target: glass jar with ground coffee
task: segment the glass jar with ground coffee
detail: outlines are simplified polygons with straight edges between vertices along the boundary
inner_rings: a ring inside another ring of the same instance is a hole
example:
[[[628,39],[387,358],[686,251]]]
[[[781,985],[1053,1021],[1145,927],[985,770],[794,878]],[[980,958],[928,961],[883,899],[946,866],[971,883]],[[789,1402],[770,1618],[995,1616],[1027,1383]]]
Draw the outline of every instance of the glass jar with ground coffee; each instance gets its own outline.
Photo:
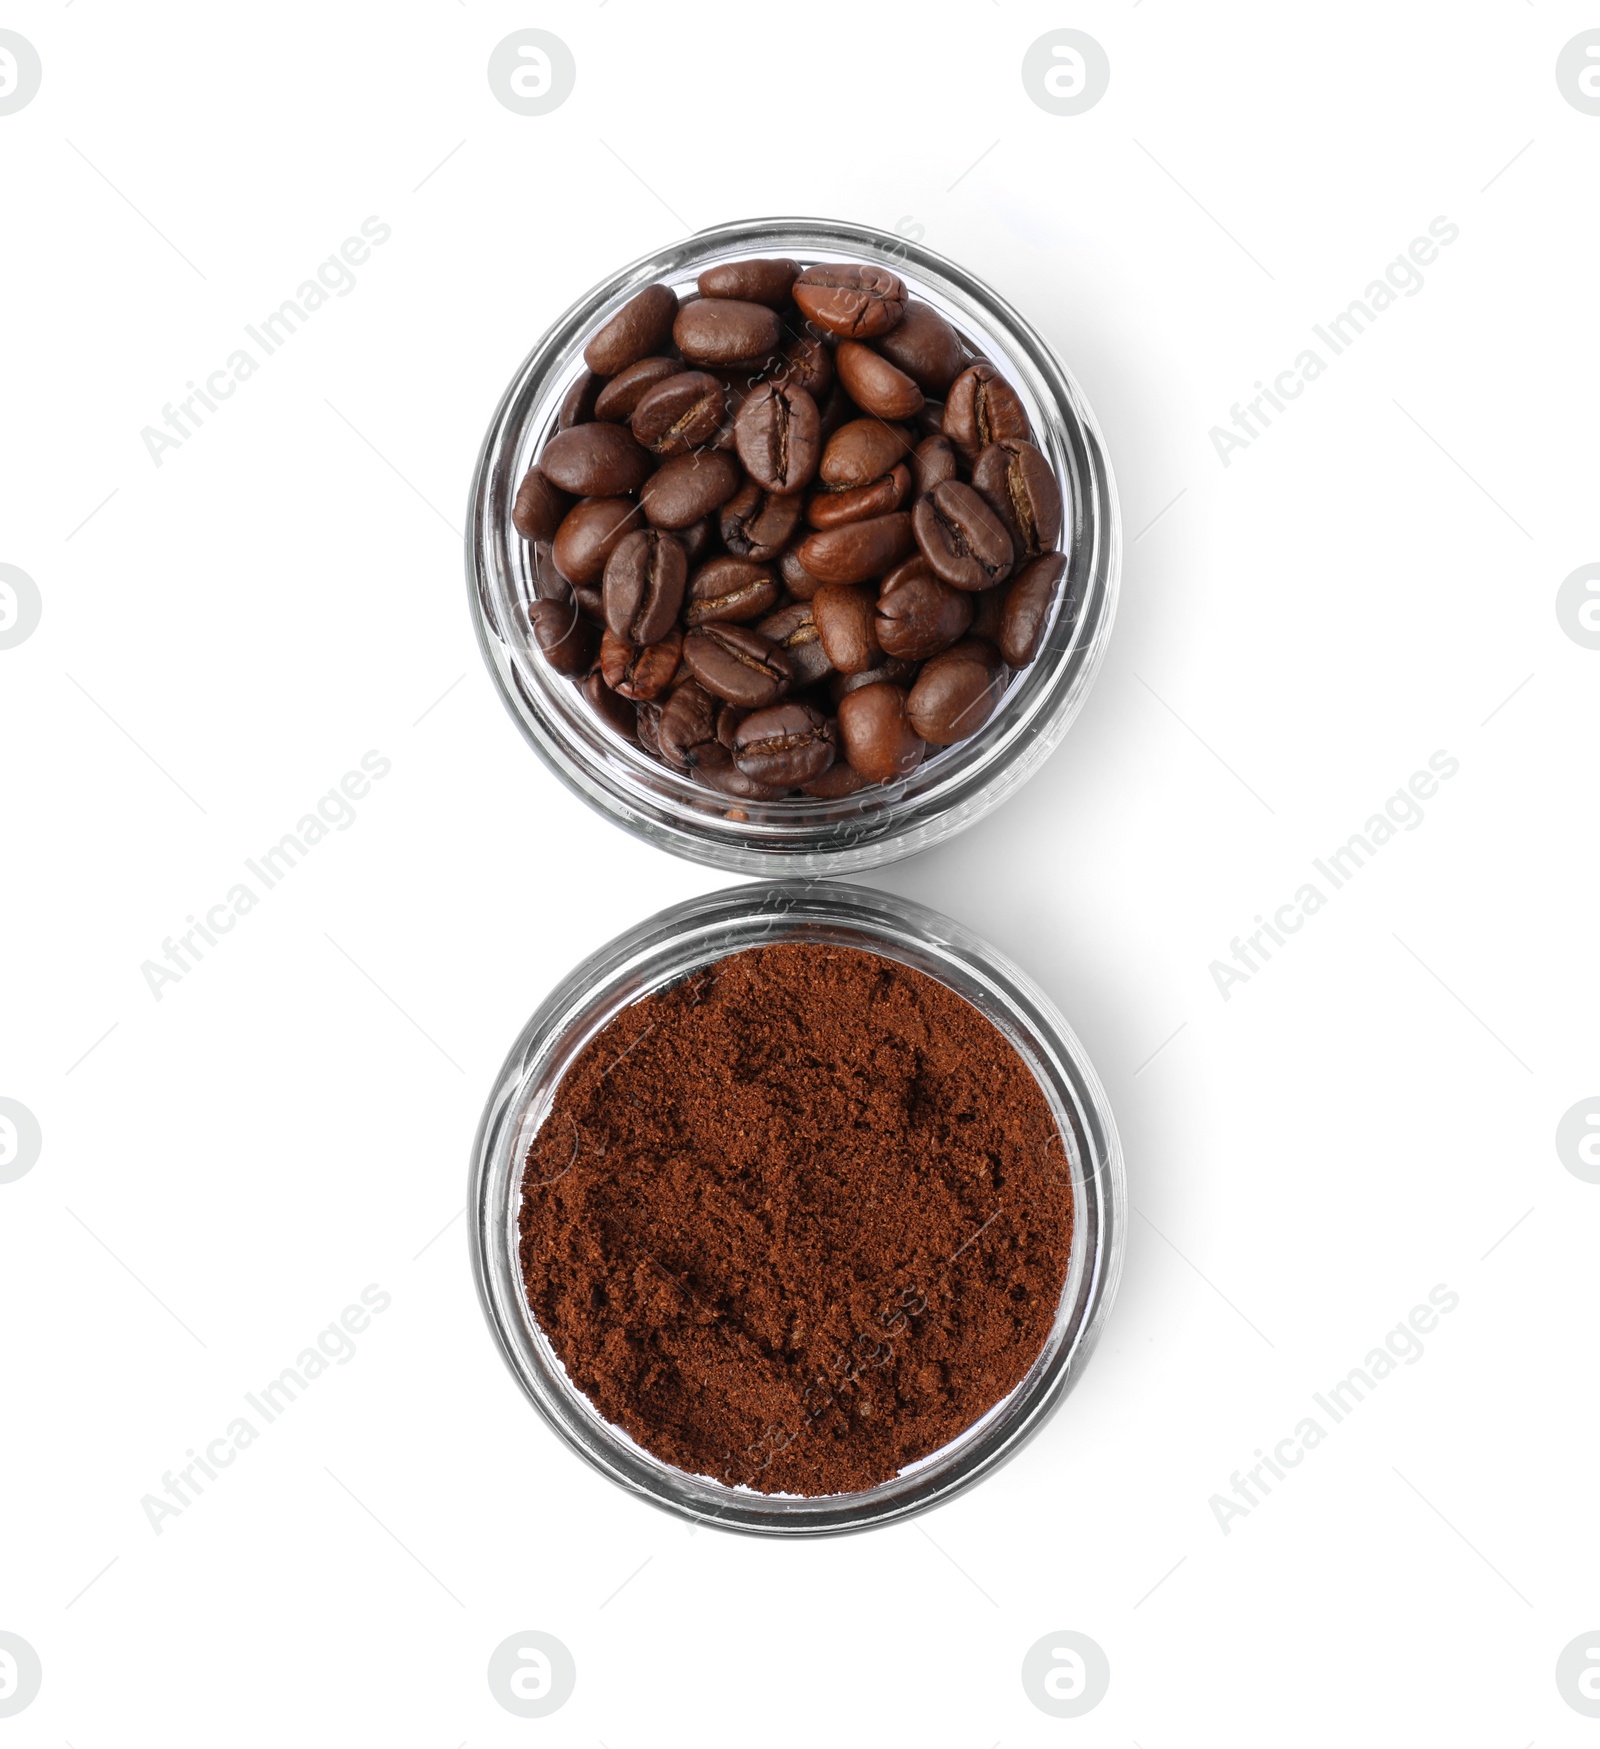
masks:
[[[740,872],[786,874],[866,868],[938,842],[988,812],[1039,766],[1080,708],[1109,636],[1120,557],[1113,485],[1093,417],[1048,345],[982,282],[919,246],[857,225],[777,219],[717,227],[625,269],[566,313],[525,362],[498,409],[481,453],[470,510],[468,570],[481,644],[504,701],[534,748],[577,793],[630,829],[680,854]]]
[[[626,933],[575,970],[534,1015],[508,1059],[479,1129],[469,1209],[479,1293],[505,1360],[537,1408],[569,1444],[614,1481],[688,1518],[761,1534],[824,1534],[888,1522],[949,1498],[1013,1454],[1059,1403],[1090,1353],[1118,1278],[1126,1211],[1120,1154],[1104,1094],[1076,1039],[1044,997],[1000,955],[946,917],[880,892],[808,882],[779,882],[729,890],[677,906]]]

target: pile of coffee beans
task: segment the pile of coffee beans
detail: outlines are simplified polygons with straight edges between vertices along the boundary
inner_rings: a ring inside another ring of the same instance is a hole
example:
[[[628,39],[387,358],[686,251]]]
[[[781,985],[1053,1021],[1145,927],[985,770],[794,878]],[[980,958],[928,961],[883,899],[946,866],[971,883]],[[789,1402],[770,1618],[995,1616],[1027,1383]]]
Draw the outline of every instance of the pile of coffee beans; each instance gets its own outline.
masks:
[[[553,669],[580,684],[593,709],[615,732],[724,795],[769,802],[794,793],[831,799],[908,776],[929,751],[971,736],[993,713],[1013,672],[1035,659],[1065,570],[1062,496],[1015,389],[931,306],[909,298],[903,280],[881,266],[758,259],[718,265],[699,275],[697,296],[647,285],[592,336],[553,433],[518,489],[511,519],[532,548],[534,641]]]

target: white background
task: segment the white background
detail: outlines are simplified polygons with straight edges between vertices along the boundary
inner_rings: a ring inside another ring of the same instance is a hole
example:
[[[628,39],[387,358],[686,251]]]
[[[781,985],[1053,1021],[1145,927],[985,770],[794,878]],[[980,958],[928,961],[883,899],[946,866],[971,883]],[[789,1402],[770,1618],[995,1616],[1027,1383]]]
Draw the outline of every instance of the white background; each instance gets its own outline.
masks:
[[[0,1623],[40,1653],[45,1686],[0,1742],[329,1744],[998,1743],[1593,1744],[1600,1729],[1556,1693],[1557,1652],[1597,1627],[1595,1252],[1600,1196],[1557,1159],[1560,1115],[1599,1089],[1593,910],[1597,653],[1562,634],[1554,593],[1596,550],[1599,123],[1562,100],[1555,56],[1600,11],[1560,0],[1287,8],[1134,2],[796,9],[428,2],[239,9],[21,0],[0,20],[38,48],[43,89],[0,126],[4,403],[0,556],[39,584],[41,627],[0,659],[5,895],[1,1089],[41,1121],[40,1163],[0,1192]],[[688,1527],[620,1494],[557,1445],[504,1374],[473,1300],[460,1213],[472,1127],[507,1044],[554,980],[623,925],[725,879],[642,846],[579,805],[536,762],[497,703],[472,643],[458,536],[472,460],[501,387],[548,322],[623,261],[700,225],[766,213],[820,213],[901,230],[984,275],[1058,346],[1106,432],[1129,546],[1110,659],[1073,734],[1019,798],[951,845],[869,877],[981,931],[1043,983],[1084,1038],[1122,1126],[1135,1214],[1121,1295],[1082,1385],[1021,1458],[944,1511],[868,1537],[779,1547]],[[139,1505],[374,1281],[394,1300],[330,1373],[157,1536]],[[374,748],[393,766],[337,831],[158,1002],[139,969]],[[158,469],[139,436],[373,214],[393,233],[336,297]],[[1257,1510],[1221,1531],[1209,1503],[1442,1281],[1461,1305]],[[1260,973],[1222,998],[1208,969],[1442,748],[1461,770]],[[1443,214],[1461,236],[1265,434],[1223,466],[1207,436]],[[528,1627],[557,1634],[577,1659],[574,1699],[539,1724],[501,1711],[484,1681],[490,1650]],[[1109,1697],[1072,1724],[1035,1710],[1018,1680],[1025,1649],[1062,1627],[1091,1634],[1111,1660]],[[1047,115],[1020,84],[1026,46],[1060,25],[1090,31],[1111,59],[1110,93],[1084,116]],[[532,24],[571,46],[577,90],[550,116],[513,116],[484,77],[493,45]]]

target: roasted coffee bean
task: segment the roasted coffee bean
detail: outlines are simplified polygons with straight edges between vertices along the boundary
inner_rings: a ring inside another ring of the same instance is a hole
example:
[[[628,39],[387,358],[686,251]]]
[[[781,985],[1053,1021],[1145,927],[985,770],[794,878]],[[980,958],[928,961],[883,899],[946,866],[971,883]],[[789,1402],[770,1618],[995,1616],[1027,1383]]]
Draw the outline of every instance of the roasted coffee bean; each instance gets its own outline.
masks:
[[[760,619],[775,607],[782,593],[772,569],[741,557],[724,555],[708,560],[693,577],[683,608],[684,624],[691,627],[709,623],[744,623]]]
[[[776,701],[789,687],[792,673],[787,657],[772,642],[750,628],[737,625],[712,624],[691,630],[684,640],[683,658],[700,684],[716,696],[738,706],[754,710]]]
[[[740,771],[756,781],[782,788],[794,787],[814,780],[834,762],[838,734],[833,723],[812,706],[792,700],[753,713],[742,720],[733,739],[733,761]]]
[[[663,704],[658,727],[658,742],[662,756],[681,769],[721,766],[730,763],[731,751],[717,737],[718,701],[693,679],[676,688]]]
[[[998,650],[981,640],[969,638],[927,661],[912,686],[907,703],[907,713],[911,726],[922,739],[938,746],[950,745],[975,733],[990,718],[1006,687],[1006,670]]]
[[[676,537],[684,547],[686,555],[692,566],[706,553],[714,538],[715,523],[709,515],[699,519],[685,528],[674,531]]]
[[[828,681],[829,694],[836,706],[852,692],[866,686],[886,683],[904,689],[908,689],[917,672],[917,664],[900,658],[884,658],[877,667],[856,675],[833,674]]]
[[[606,685],[602,674],[597,671],[590,674],[584,683],[583,690],[586,698],[598,717],[618,734],[629,740],[637,739],[637,706],[615,693]]]
[[[846,489],[826,489],[813,495],[806,506],[807,519],[813,527],[824,529],[889,513],[900,508],[910,490],[911,476],[909,468],[901,463],[881,479],[863,487]]]
[[[593,421],[556,434],[546,445],[539,458],[539,471],[559,489],[583,497],[613,497],[638,490],[652,470],[651,460],[625,426]]]
[[[640,496],[644,514],[653,525],[674,530],[683,528],[727,503],[744,481],[737,460],[723,452],[702,450],[665,461],[644,483]]]
[[[804,503],[799,495],[784,495],[772,493],[751,481],[723,506],[720,515],[720,530],[723,542],[731,554],[764,562],[776,559],[791,539],[800,522]]]
[[[603,628],[604,624],[603,594],[601,588],[591,585],[573,585],[571,591],[572,595],[584,617],[597,627]]]
[[[998,642],[1002,656],[1012,668],[1023,668],[1033,661],[1043,640],[1056,594],[1067,565],[1066,554],[1049,551],[1029,563],[1006,589],[1000,618]]]
[[[917,432],[922,436],[943,435],[943,423],[945,412],[945,403],[937,400],[927,400],[920,415],[915,423]]]
[[[760,303],[711,296],[684,304],[673,325],[673,339],[685,359],[696,365],[726,366],[761,357],[777,348],[781,330],[776,312]]]
[[[661,706],[658,701],[640,701],[634,706],[636,714],[635,733],[641,747],[656,757],[662,757],[659,742],[659,729]]]
[[[743,801],[768,802],[781,799],[786,792],[780,788],[762,783],[749,777],[731,763],[713,768],[702,768],[697,774],[707,786],[728,797]],[[741,810],[728,810],[729,819],[745,819],[749,817]]]
[[[829,583],[820,588],[810,605],[820,642],[833,667],[843,674],[863,673],[872,667],[883,655],[874,633],[875,598],[872,589],[862,586]]]
[[[888,420],[909,419],[920,413],[924,404],[923,392],[910,377],[871,348],[854,341],[841,341],[835,351],[835,364],[840,382],[857,406],[866,414]]]
[[[975,591],[991,587],[1008,577],[1013,563],[1013,540],[1006,526],[975,489],[956,479],[937,485],[930,494],[917,500],[911,514],[917,543],[938,577],[958,588]]]
[[[842,800],[869,786],[869,781],[844,759],[836,758],[835,763],[817,778],[802,786],[802,793],[808,797],[824,800]]]
[[[530,574],[534,595],[541,599],[568,599],[572,593],[572,587],[555,566],[551,542],[538,540],[530,545]]]
[[[739,411],[735,424],[735,444],[740,459],[753,480],[770,491],[785,494],[796,493],[808,484],[816,471],[820,452],[820,418],[815,401],[805,390],[769,381],[752,392]]]
[[[687,581],[688,561],[680,541],[653,528],[628,534],[615,548],[605,566],[603,594],[606,624],[613,633],[638,645],[654,644],[664,639],[676,624]]]
[[[969,635],[983,639],[998,646],[1000,640],[1004,600],[1010,584],[1006,583],[990,589],[973,593],[969,597],[974,605],[974,613]]]
[[[889,332],[902,318],[906,303],[906,289],[900,278],[885,269],[862,264],[819,264],[803,271],[793,285],[793,299],[804,315],[827,331],[848,339],[866,339]]]
[[[799,263],[793,260],[772,258],[725,263],[706,270],[699,275],[697,283],[702,297],[742,300],[779,309],[788,302],[792,287],[801,270]]]
[[[683,634],[676,626],[658,643],[641,647],[616,634],[608,627],[601,638],[600,665],[606,684],[625,698],[635,701],[653,699],[663,693],[675,678],[682,652]]]
[[[811,601],[795,601],[758,621],[755,629],[782,650],[788,659],[792,670],[792,684],[797,689],[810,685],[832,672],[832,665],[820,639]]]
[[[949,648],[965,635],[973,619],[973,596],[954,589],[937,578],[921,556],[908,560],[883,580],[876,606],[874,632],[878,645],[886,654],[921,661]]]
[[[956,478],[958,472],[956,451],[950,440],[941,434],[925,436],[917,445],[911,463],[917,497],[925,496],[944,481]]]
[[[774,379],[809,392],[821,407],[823,398],[834,384],[833,350],[823,342],[810,336],[801,336],[788,342],[782,350],[781,363]]]
[[[717,712],[716,723],[716,735],[719,742],[732,753],[734,737],[741,722],[751,714],[748,710],[721,701]]]
[[[906,709],[907,693],[898,686],[880,683],[860,687],[843,698],[838,707],[838,733],[849,763],[869,781],[887,783],[908,775],[922,760],[927,749],[911,725]]]
[[[1015,390],[990,364],[979,361],[968,368],[952,383],[946,403],[944,430],[970,463],[988,445],[1006,438],[1029,439],[1030,433],[1027,415]]]
[[[961,343],[950,323],[930,305],[908,297],[901,320],[875,344],[885,357],[914,381],[926,395],[944,396],[964,367],[965,359]]]
[[[716,377],[701,371],[680,371],[649,388],[634,410],[630,423],[634,438],[655,456],[682,456],[712,441],[723,424],[725,405],[724,386]]]
[[[1062,529],[1062,499],[1053,469],[1042,453],[1026,440],[1009,438],[988,445],[974,462],[972,484],[1001,518],[1011,534],[1018,563],[1054,548]]]
[[[566,392],[558,416],[558,430],[564,431],[594,419],[598,396],[604,386],[604,379],[592,372],[586,371],[577,377]]]
[[[662,353],[671,334],[678,309],[678,297],[667,285],[652,284],[639,292],[599,329],[585,348],[584,358],[591,371],[611,378],[641,359]]]
[[[558,673],[571,677],[583,676],[593,665],[598,639],[596,628],[581,616],[574,600],[540,599],[530,605],[530,620],[534,639],[544,658]]]
[[[563,520],[553,540],[553,560],[561,575],[574,585],[595,585],[600,582],[606,561],[623,536],[644,524],[640,507],[626,498],[587,498],[574,505]]]
[[[802,562],[796,549],[792,547],[787,549],[780,555],[778,563],[780,577],[789,594],[797,601],[806,602],[812,600],[823,581],[811,573]]]
[[[571,497],[550,482],[536,465],[529,469],[517,492],[512,511],[512,522],[517,532],[530,541],[550,541],[571,505]]]
[[[683,372],[682,362],[666,357],[648,357],[629,366],[605,384],[595,403],[594,414],[597,419],[628,423],[643,396],[660,381]]]
[[[869,485],[909,458],[912,446],[902,428],[871,418],[855,418],[844,424],[826,441],[819,469],[820,478],[827,486],[853,488]]]
[[[912,517],[904,512],[896,512],[822,531],[808,537],[798,548],[800,560],[810,573],[827,583],[855,583],[877,578],[909,554],[913,546]],[[994,524],[1005,541],[1009,558],[1009,537],[998,522]],[[986,516],[993,516],[977,499]]]

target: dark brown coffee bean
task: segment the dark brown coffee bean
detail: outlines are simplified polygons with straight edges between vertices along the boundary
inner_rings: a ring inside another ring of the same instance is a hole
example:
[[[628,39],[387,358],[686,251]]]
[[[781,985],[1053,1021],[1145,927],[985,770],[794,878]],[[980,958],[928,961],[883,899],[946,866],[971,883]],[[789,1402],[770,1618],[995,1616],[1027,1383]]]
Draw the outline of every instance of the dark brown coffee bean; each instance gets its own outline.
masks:
[[[919,414],[924,404],[923,392],[910,377],[871,348],[854,341],[841,341],[835,352],[835,364],[841,384],[864,413],[886,420],[907,419]]]
[[[793,686],[798,689],[812,684],[832,672],[832,665],[820,639],[811,602],[797,600],[758,621],[755,629],[782,650],[790,662]]]
[[[730,749],[717,738],[719,702],[693,679],[677,688],[663,704],[657,732],[660,752],[668,762],[682,769],[726,766],[731,760]]]
[[[734,555],[764,562],[776,559],[792,537],[800,522],[803,506],[801,496],[773,494],[751,481],[721,508],[720,530],[724,546]]]
[[[673,325],[673,339],[685,359],[697,365],[726,366],[754,359],[777,349],[781,328],[775,311],[763,305],[748,301],[713,297],[685,303]]]
[[[662,758],[659,742],[659,729],[661,706],[658,701],[640,701],[634,706],[636,714],[635,732],[641,747],[657,758]]]
[[[808,537],[798,548],[799,558],[808,571],[826,583],[855,583],[877,578],[909,554],[913,545],[912,517],[902,511],[818,532]],[[1004,537],[1004,530],[996,521],[995,526]],[[985,515],[993,516],[983,505]],[[1005,536],[1008,554],[1009,537]]]
[[[911,726],[922,739],[936,745],[950,745],[975,733],[990,718],[1004,691],[1007,672],[997,649],[981,640],[969,638],[925,662],[912,688],[906,705]]]
[[[725,408],[724,384],[710,374],[697,371],[682,371],[660,382],[646,392],[635,409],[630,422],[633,435],[648,451],[657,456],[680,456],[710,442],[722,426]]]
[[[645,482],[641,490],[641,501],[645,516],[655,526],[678,530],[720,508],[743,484],[740,466],[733,457],[718,451],[703,450],[667,460]]]
[[[921,556],[907,560],[884,579],[876,605],[874,631],[878,645],[888,654],[912,660],[923,660],[948,648],[965,635],[973,619],[973,596],[952,588],[936,577]]]
[[[947,437],[940,434],[925,436],[917,445],[911,463],[917,497],[926,496],[936,486],[957,476],[957,458],[954,446]]]
[[[884,658],[877,667],[856,675],[832,675],[828,682],[829,694],[836,706],[852,692],[867,686],[886,683],[907,690],[917,674],[917,664],[900,658]]]
[[[692,629],[684,639],[683,656],[695,677],[705,689],[732,704],[755,710],[774,702],[789,688],[792,672],[786,656],[772,642],[747,626],[715,624]]]
[[[780,788],[762,783],[747,776],[734,765],[730,764],[700,771],[696,774],[704,784],[724,795],[741,801],[768,802],[781,799],[786,792]],[[748,815],[741,809],[728,810],[727,817],[736,820],[748,819]]]
[[[586,674],[593,665],[597,644],[596,628],[581,616],[574,601],[542,599],[531,603],[530,620],[534,639],[543,657],[558,673],[572,678]]]
[[[811,573],[802,562],[796,549],[790,547],[781,554],[778,561],[780,578],[788,592],[795,600],[803,602],[811,601],[822,584],[822,580]]]
[[[675,678],[682,652],[683,634],[675,626],[661,642],[641,647],[615,633],[608,627],[601,638],[600,665],[606,684],[625,698],[636,701],[653,699],[663,693]]]
[[[987,445],[1006,438],[1029,439],[1030,431],[1027,416],[1015,389],[986,362],[977,362],[964,371],[951,386],[946,403],[944,430],[970,464]]]
[[[913,380],[926,394],[944,396],[964,367],[965,357],[961,342],[949,322],[929,304],[908,298],[901,321],[876,344],[885,357]]]
[[[780,367],[775,373],[775,379],[805,390],[821,405],[834,380],[833,350],[821,340],[808,336],[801,336],[788,342],[782,350]]]
[[[561,575],[574,585],[598,585],[611,552],[625,535],[644,524],[640,506],[625,498],[591,498],[582,500],[570,510],[557,531],[553,543],[553,560]]]
[[[529,469],[517,492],[512,511],[513,527],[526,539],[533,541],[550,541],[571,505],[571,497],[550,482],[536,465]]]
[[[799,262],[788,259],[754,259],[721,264],[701,272],[697,284],[703,297],[742,300],[779,309],[788,302],[793,284],[801,270]]]
[[[1053,469],[1042,453],[1024,439],[1001,439],[982,450],[973,466],[972,484],[1001,518],[1011,534],[1018,563],[1054,548],[1062,531],[1062,499]]]
[[[573,585],[571,591],[572,595],[584,617],[597,627],[604,627],[603,593],[601,589],[592,585]]]
[[[602,673],[597,671],[590,674],[584,683],[583,690],[587,701],[598,717],[623,738],[633,740],[637,738],[637,707],[606,686]]]
[[[593,421],[556,434],[546,445],[539,458],[539,470],[557,487],[578,497],[614,497],[637,490],[651,473],[651,460],[625,426]]]
[[[805,390],[769,381],[752,392],[739,411],[735,425],[735,443],[739,457],[753,480],[770,491],[785,494],[796,493],[809,483],[816,471],[820,450],[820,420],[815,401]]]
[[[689,587],[683,610],[684,623],[689,627],[710,623],[744,623],[760,619],[775,607],[782,593],[772,569],[741,557],[724,555],[709,559],[696,573]]]
[[[792,700],[745,716],[734,736],[733,759],[738,769],[753,780],[782,788],[794,787],[814,780],[835,761],[837,731],[833,723],[814,707]]]
[[[658,644],[675,625],[684,595],[689,563],[680,541],[653,528],[628,534],[615,548],[605,566],[603,594],[606,624],[613,633],[638,645]]]
[[[865,778],[873,782],[892,782],[909,774],[922,760],[927,749],[910,724],[906,708],[907,694],[899,686],[879,683],[860,687],[840,700],[838,718],[839,736],[849,763]]]
[[[898,509],[909,493],[911,481],[910,471],[903,463],[879,480],[860,488],[821,491],[813,495],[807,504],[806,517],[813,527],[824,529],[885,514]]]
[[[1045,634],[1054,600],[1067,563],[1066,554],[1049,551],[1032,561],[1010,584],[1005,593],[999,628],[999,648],[1006,662],[1013,668],[1023,668],[1035,659]]]
[[[572,593],[572,587],[555,566],[551,542],[539,541],[530,545],[530,574],[534,595],[541,599],[568,599]]]
[[[875,596],[872,590],[862,586],[829,583],[820,588],[810,605],[820,642],[833,667],[843,674],[863,673],[872,667],[883,655],[874,633]]]
[[[973,593],[969,597],[974,605],[974,615],[968,634],[998,646],[1000,640],[1004,600],[1010,583]]]
[[[611,378],[641,359],[662,353],[671,334],[678,309],[678,296],[666,285],[653,284],[640,291],[597,331],[584,350],[584,358],[591,371]]]
[[[594,419],[598,396],[604,386],[604,379],[592,372],[586,371],[577,377],[566,392],[558,416],[558,430],[563,431]]]
[[[643,396],[660,381],[683,372],[684,367],[680,361],[664,357],[648,357],[629,366],[605,384],[595,403],[594,414],[597,419],[628,423]]]
[[[716,725],[716,736],[720,743],[731,752],[734,745],[734,737],[741,722],[752,713],[747,710],[721,701],[717,712]]]
[[[835,763],[819,777],[802,786],[802,793],[809,797],[824,800],[842,800],[870,786],[870,780],[864,777],[844,759],[836,758]]]
[[[917,500],[911,513],[917,543],[937,576],[957,588],[975,591],[995,586],[1009,575],[1014,560],[1011,533],[983,498],[971,487],[956,479],[939,484],[929,495]]]
[[[826,442],[819,469],[820,478],[827,485],[844,488],[865,486],[882,477],[910,456],[912,446],[902,428],[871,418],[858,418],[843,424]]]
[[[793,286],[793,299],[804,315],[828,332],[850,339],[863,339],[886,333],[902,319],[906,303],[906,290],[902,280],[884,268],[845,263],[817,265],[804,270]]]
[[[937,400],[927,400],[916,422],[916,430],[923,436],[943,435],[943,423],[945,412],[945,403]]]

